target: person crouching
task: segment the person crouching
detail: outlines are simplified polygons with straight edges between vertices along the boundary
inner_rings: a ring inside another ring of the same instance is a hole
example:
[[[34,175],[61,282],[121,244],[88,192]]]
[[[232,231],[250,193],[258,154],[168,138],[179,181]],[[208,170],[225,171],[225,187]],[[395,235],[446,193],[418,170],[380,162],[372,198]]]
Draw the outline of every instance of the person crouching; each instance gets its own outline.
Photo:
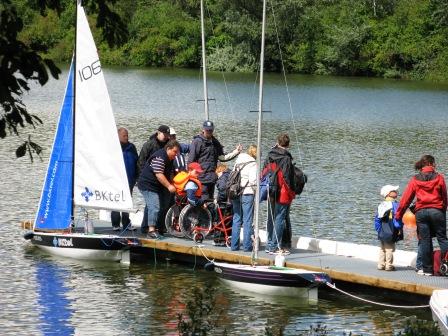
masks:
[[[201,200],[202,192],[202,185],[198,178],[198,177],[203,171],[203,170],[200,164],[196,162],[193,162],[188,165],[188,172],[181,171],[174,177],[173,182],[176,189],[176,193],[182,196],[186,195],[189,204],[195,206],[199,206],[203,204],[203,201]]]
[[[377,233],[381,244],[377,268],[380,270],[393,271],[396,269],[393,265],[393,253],[395,250],[395,243],[398,241],[403,239],[402,224],[401,220],[395,220],[395,214],[399,204],[397,200],[399,186],[386,185],[381,188],[380,194],[385,198],[378,206],[374,222]]]

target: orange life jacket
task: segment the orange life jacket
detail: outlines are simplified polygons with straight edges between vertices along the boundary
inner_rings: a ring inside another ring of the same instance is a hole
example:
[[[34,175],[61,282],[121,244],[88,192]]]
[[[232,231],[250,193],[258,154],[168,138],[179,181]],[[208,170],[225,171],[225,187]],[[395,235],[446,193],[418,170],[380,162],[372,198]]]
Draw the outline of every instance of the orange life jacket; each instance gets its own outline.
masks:
[[[173,185],[174,185],[176,189],[176,193],[179,195],[183,196],[187,195],[184,189],[188,181],[192,181],[197,184],[198,188],[195,193],[196,196],[199,197],[202,195],[202,185],[200,181],[196,178],[192,176],[187,172],[183,171],[180,171],[173,179]]]

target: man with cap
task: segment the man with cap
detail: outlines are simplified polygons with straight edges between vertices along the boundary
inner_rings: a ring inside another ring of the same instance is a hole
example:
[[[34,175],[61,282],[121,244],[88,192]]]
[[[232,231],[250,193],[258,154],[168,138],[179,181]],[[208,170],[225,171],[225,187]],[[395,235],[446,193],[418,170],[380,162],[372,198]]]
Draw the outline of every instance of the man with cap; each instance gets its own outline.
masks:
[[[202,184],[202,199],[214,199],[214,194],[215,184],[217,180],[217,175],[215,171],[217,166],[218,161],[228,161],[234,158],[241,152],[242,148],[241,144],[239,144],[232,153],[224,154],[223,147],[219,141],[213,136],[214,128],[214,123],[208,120],[203,122],[202,132],[194,137],[191,144],[187,163],[198,162],[201,166],[204,172],[198,177]]]
[[[137,163],[138,171],[139,175],[143,170],[148,159],[157,151],[163,148],[170,138],[170,128],[165,125],[160,125],[155,133],[150,136],[149,140],[144,143],[140,152]],[[144,216],[142,222],[141,229],[142,233],[146,233],[148,229],[147,222],[148,224],[147,212],[148,214],[147,208],[145,205]],[[158,228],[162,230],[161,232],[163,233],[162,225],[163,224],[159,223]]]

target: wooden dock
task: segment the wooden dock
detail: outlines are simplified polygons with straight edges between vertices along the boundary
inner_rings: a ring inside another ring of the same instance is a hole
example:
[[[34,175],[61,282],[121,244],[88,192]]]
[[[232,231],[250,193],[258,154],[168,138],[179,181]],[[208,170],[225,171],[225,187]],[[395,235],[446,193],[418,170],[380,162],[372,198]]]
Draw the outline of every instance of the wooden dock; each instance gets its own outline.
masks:
[[[376,269],[376,262],[362,259],[300,249],[291,249],[291,254],[286,257],[286,267],[301,268],[308,270],[326,272],[336,284],[340,281],[401,292],[430,296],[435,289],[448,289],[448,277],[430,276],[419,276],[411,266],[396,266],[396,271],[382,271]],[[161,240],[156,240],[141,238],[141,245],[145,250],[149,249],[160,256],[191,262],[193,258],[197,264],[203,264],[210,260],[249,264],[252,260],[252,252],[232,251],[226,247],[213,246],[212,241],[206,240],[201,244],[196,244],[191,240],[168,237]],[[267,254],[263,248],[259,251],[257,262],[261,265],[274,264],[275,256]]]

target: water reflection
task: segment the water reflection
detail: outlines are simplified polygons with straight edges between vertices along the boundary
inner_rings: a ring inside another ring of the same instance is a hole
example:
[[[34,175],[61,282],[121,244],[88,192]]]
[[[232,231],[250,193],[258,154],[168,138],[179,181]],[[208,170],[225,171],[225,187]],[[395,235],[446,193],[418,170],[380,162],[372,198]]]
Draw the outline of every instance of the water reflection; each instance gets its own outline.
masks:
[[[42,259],[37,262],[35,266],[35,274],[37,297],[37,301],[40,307],[40,326],[44,335],[72,335],[74,332],[74,327],[71,325],[70,320],[73,314],[73,310],[71,307],[71,300],[68,295],[70,290],[65,282],[70,278],[71,271],[66,268],[58,266],[53,262]]]

